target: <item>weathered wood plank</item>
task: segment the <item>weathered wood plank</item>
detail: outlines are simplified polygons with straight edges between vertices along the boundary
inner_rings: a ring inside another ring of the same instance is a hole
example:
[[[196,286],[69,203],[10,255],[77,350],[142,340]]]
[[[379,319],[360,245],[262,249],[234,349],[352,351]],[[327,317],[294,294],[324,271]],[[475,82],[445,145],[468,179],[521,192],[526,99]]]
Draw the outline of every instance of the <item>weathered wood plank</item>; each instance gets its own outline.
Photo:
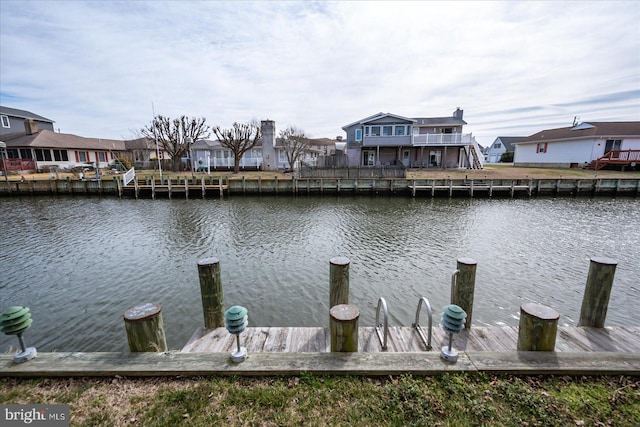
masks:
[[[435,352],[411,353],[325,353],[251,353],[245,361],[237,364],[230,361],[229,354],[221,353],[42,353],[28,363],[14,364],[10,355],[0,355],[0,376],[25,377],[110,376],[116,375],[129,376],[254,375],[296,375],[302,373],[336,375],[384,375],[407,374],[430,375],[447,372],[476,371],[475,367],[464,354],[460,354],[458,362],[453,364],[444,361]]]
[[[329,333],[327,328],[268,328],[248,328],[241,336],[241,344],[251,352],[330,352],[328,342]],[[611,327],[601,328],[579,327],[559,327],[555,352],[608,351],[615,352],[640,352],[640,327]],[[500,352],[511,352],[516,351],[518,328],[513,326],[491,327],[474,326],[469,330],[464,330],[454,336],[453,346],[458,350]],[[189,340],[182,351],[187,352],[229,352],[235,344],[235,338],[223,328],[209,329],[199,328]],[[389,327],[388,348],[385,352],[417,352],[426,350],[414,329],[409,327]],[[383,352],[373,327],[361,327],[359,331],[359,351],[370,353]],[[434,352],[448,344],[448,336],[441,327],[435,326],[432,331],[432,345]]]
[[[460,352],[457,364],[446,362],[441,359],[438,352],[375,353],[251,353],[243,363],[232,363],[228,353],[181,353],[177,352],[155,353],[40,353],[37,358],[23,364],[14,364],[12,355],[0,355],[0,377],[60,377],[83,376],[136,376],[251,375],[297,375],[303,373],[330,375],[394,375],[403,374],[426,375],[465,371],[470,372],[480,371],[519,374],[619,375],[640,375],[640,352],[617,353],[605,352],[576,353],[572,352],[470,352]]]
[[[593,375],[603,374],[610,375],[640,375],[640,353],[582,352],[466,352],[468,356],[478,371],[487,371],[518,374],[555,374],[578,375],[586,374]]]

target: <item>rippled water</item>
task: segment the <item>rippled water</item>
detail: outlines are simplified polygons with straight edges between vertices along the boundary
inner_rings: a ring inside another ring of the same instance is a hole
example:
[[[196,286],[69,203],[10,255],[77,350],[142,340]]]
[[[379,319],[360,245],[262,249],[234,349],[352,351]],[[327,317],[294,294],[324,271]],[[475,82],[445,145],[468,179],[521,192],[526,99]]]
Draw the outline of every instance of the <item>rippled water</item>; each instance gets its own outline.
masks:
[[[180,348],[203,321],[196,262],[211,256],[220,258],[226,305],[246,305],[252,326],[328,326],[329,259],[341,255],[351,259],[350,276],[351,302],[361,309],[361,325],[373,326],[378,296],[386,297],[392,325],[411,325],[419,297],[427,296],[437,314],[448,301],[451,274],[459,257],[471,257],[478,262],[473,323],[517,325],[520,304],[537,301],[561,312],[560,324],[574,325],[578,319],[591,256],[607,256],[619,261],[606,325],[640,324],[637,308],[640,303],[640,201],[633,199],[544,198],[536,199],[414,199],[399,197],[235,197],[224,200],[124,200],[104,198],[22,198],[0,199],[0,309],[23,304],[32,309],[34,323],[25,335],[26,342],[42,351],[127,351],[122,314],[131,306],[145,302],[161,303],[169,348]],[[17,346],[17,338],[2,336],[0,351]]]

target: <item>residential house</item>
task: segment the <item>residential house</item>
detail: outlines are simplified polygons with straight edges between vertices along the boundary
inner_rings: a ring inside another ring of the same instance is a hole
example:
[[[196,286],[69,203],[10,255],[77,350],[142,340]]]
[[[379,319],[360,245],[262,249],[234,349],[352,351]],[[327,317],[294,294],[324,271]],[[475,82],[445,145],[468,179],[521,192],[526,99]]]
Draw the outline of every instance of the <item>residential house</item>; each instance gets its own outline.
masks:
[[[502,156],[505,152],[509,152],[514,153],[515,149],[514,143],[518,142],[524,139],[526,137],[501,136],[503,137],[497,137],[493,143],[486,149],[486,163],[500,163]]]
[[[0,106],[0,135],[10,134],[11,133],[22,132],[25,130],[26,122],[29,121],[36,123],[39,129],[54,131],[53,125],[54,121],[30,112],[29,111]]]
[[[346,133],[347,154],[350,166],[372,166],[403,165],[410,168],[482,168],[483,163],[480,148],[472,135],[462,133],[463,126],[467,123],[463,120],[463,110],[458,108],[451,117],[423,118],[410,118],[389,113],[378,113],[341,127]]]
[[[286,152],[276,136],[275,122],[271,120],[262,120],[261,125],[262,136],[255,147],[245,153],[240,160],[240,170],[291,170],[287,159]],[[233,152],[216,140],[198,140],[192,146],[191,150],[194,160],[197,169],[220,170],[234,169],[234,159]],[[309,163],[315,163],[317,158],[331,153],[335,148],[335,142],[327,138],[309,139],[309,146],[300,160]]]
[[[116,158],[126,155],[125,141],[93,138],[86,138],[70,134],[57,133],[47,129],[43,130],[38,129],[38,123],[31,121],[26,121],[25,131],[2,135],[2,139],[6,146],[5,171],[40,171],[54,168],[67,169],[80,166],[96,164],[99,168],[104,168]]]
[[[571,168],[592,166],[597,169],[610,165],[629,167],[637,167],[640,162],[640,122],[584,122],[574,126],[568,127],[544,130],[523,139],[515,144],[514,166],[541,167],[562,167]]]

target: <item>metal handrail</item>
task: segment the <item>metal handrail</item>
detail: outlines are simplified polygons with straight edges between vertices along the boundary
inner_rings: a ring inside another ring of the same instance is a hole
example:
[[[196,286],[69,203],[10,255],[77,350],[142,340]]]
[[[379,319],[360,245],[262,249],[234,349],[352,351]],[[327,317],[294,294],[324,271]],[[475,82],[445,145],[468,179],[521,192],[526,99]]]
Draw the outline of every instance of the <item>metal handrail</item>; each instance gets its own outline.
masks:
[[[387,350],[388,326],[388,311],[386,302],[384,298],[380,296],[378,303],[376,313],[376,326],[375,328],[376,334],[381,344],[383,350]],[[379,323],[380,310],[382,306],[384,317],[384,324]],[[383,333],[379,330],[382,325],[385,328]]]
[[[418,303],[418,308],[417,306],[415,321],[411,326],[415,328],[426,347],[427,351],[430,351],[432,348],[431,344],[432,334],[432,311],[430,303],[426,297],[421,297]],[[421,309],[423,304],[425,304],[427,309],[428,319],[428,338],[425,337],[423,330],[420,324],[420,315]]]

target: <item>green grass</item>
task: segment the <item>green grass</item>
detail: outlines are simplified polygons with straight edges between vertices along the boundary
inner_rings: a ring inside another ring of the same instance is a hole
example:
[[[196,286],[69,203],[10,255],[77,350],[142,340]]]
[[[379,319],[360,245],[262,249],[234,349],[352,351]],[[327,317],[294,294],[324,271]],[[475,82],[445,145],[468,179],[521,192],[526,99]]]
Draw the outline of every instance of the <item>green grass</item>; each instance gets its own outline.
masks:
[[[188,425],[197,426],[224,425],[273,426],[324,425],[375,426],[561,426],[586,425],[627,426],[640,425],[640,381],[637,377],[497,376],[486,374],[445,374],[431,377],[396,376],[376,377],[343,377],[306,375],[287,377],[250,378],[246,377],[152,378],[139,379],[117,378],[46,379],[32,380],[0,379],[0,403],[70,403],[71,425],[136,425],[147,426]]]

